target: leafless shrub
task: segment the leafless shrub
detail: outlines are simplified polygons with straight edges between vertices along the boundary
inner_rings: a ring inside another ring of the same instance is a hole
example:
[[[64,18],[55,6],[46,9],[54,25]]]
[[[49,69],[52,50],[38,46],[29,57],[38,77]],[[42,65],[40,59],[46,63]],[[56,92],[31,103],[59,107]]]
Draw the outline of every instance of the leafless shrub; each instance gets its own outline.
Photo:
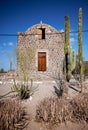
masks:
[[[24,84],[28,85],[29,75],[29,69],[30,71],[34,60],[34,50],[33,50],[29,48],[18,48],[16,53],[17,57],[18,66],[20,73],[23,78],[22,77],[23,80],[21,81],[24,81]]]
[[[47,98],[45,99],[41,102],[37,108],[36,113],[36,121],[43,121],[47,123],[57,124],[60,123],[65,122],[71,118],[72,111],[71,110],[71,106],[69,102],[65,99],[61,98]]]
[[[80,94],[72,99],[71,103],[73,110],[73,116],[74,120],[79,121],[83,120],[87,122],[88,122],[88,93],[84,93],[86,94]]]
[[[27,121],[27,117],[25,112],[23,108],[21,106],[20,101],[11,99],[7,99],[9,100],[1,101],[0,102],[0,130],[22,130],[22,128],[26,125]]]
[[[14,84],[13,88],[18,91],[19,94],[20,92],[20,98],[22,99],[26,99],[30,97],[30,94],[32,90],[32,86],[31,84],[30,89],[29,89],[28,85],[29,87],[28,83],[29,77],[29,69],[30,71],[34,60],[34,50],[33,50],[29,48],[18,48],[16,53],[17,55],[18,69],[20,72],[20,76],[22,76],[22,81],[20,82],[24,82],[19,86],[20,85],[16,85],[15,81],[15,77],[14,80]]]

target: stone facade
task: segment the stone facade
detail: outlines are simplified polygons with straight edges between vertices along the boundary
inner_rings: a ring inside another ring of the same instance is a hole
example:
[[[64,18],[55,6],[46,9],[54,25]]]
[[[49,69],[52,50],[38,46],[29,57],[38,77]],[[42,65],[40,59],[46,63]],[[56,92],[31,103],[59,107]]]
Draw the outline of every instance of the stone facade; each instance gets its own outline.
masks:
[[[33,49],[35,54],[34,55],[34,60],[32,64],[31,70],[28,71],[32,74],[31,75],[29,75],[33,77],[30,77],[36,80],[46,79],[50,79],[54,77],[57,77],[60,73],[61,75],[61,65],[64,55],[64,38],[62,34],[58,33],[58,31],[54,28],[49,25],[40,23],[41,24],[37,24],[29,28],[26,32],[22,33],[23,32],[18,33],[18,48],[31,48]],[[38,56],[39,53],[44,53],[46,54],[45,59],[46,57],[45,61],[44,59],[39,61]],[[42,71],[41,67],[39,72],[39,65],[40,63],[38,62],[47,62],[43,64],[45,64],[45,70]],[[40,36],[44,35],[43,36],[43,37]]]

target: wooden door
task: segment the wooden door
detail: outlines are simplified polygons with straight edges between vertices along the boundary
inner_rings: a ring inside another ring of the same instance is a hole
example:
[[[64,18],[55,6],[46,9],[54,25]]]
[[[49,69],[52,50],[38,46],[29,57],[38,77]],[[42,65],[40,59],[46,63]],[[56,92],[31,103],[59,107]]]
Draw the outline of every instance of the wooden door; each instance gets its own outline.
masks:
[[[46,52],[38,52],[38,71],[46,71]]]

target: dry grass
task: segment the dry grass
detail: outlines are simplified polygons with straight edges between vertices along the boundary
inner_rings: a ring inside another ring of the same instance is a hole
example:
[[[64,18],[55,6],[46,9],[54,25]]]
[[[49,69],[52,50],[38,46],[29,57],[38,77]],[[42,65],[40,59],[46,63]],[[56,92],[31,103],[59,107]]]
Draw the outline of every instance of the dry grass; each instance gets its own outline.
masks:
[[[64,122],[65,124],[67,120],[76,122],[79,121],[80,121],[88,123],[88,93],[84,94],[80,94],[71,100],[66,99],[62,98],[47,98],[45,99],[41,102],[40,103],[37,107],[36,114],[36,121],[41,122],[45,122],[45,123],[50,125],[53,124],[53,125],[55,124],[59,124]]]
[[[67,122],[65,121],[70,119],[72,114],[71,107],[70,103],[66,100],[62,98],[45,98],[47,99],[43,99],[45,100],[41,102],[37,108],[36,113],[36,120],[39,121],[43,121],[49,123],[56,124],[64,122]]]
[[[1,101],[0,102],[0,130],[22,130],[22,129],[26,124],[27,119],[26,118],[26,114],[23,108],[22,108],[19,100],[7,99],[9,100]]]
[[[84,120],[84,121],[88,122],[88,93],[84,93],[86,94],[80,94],[72,99],[71,103],[73,110],[73,117],[75,121],[80,121]]]

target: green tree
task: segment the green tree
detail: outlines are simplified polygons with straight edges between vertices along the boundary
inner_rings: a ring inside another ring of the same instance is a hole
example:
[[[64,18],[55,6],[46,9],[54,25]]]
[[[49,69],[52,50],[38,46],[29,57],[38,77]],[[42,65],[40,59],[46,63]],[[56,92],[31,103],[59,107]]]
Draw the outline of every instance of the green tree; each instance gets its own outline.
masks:
[[[5,72],[3,68],[1,68],[0,71],[0,73],[4,73]]]

